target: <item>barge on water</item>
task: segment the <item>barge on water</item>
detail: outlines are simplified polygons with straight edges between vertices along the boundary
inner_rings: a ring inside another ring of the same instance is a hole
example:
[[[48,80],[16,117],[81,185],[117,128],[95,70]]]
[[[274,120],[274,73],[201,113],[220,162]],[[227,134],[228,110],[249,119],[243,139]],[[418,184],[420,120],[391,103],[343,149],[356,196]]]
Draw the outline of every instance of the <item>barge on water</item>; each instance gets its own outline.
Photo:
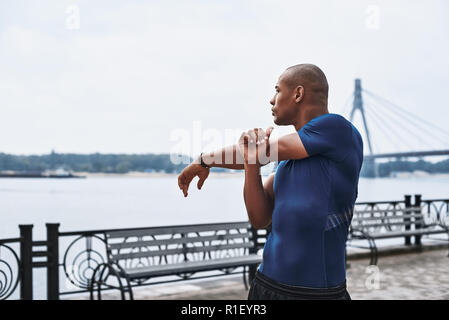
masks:
[[[52,173],[54,172],[49,173],[43,172],[0,172],[0,178],[59,178],[86,178],[86,176],[74,175],[72,173],[64,172],[65,173],[57,172]]]

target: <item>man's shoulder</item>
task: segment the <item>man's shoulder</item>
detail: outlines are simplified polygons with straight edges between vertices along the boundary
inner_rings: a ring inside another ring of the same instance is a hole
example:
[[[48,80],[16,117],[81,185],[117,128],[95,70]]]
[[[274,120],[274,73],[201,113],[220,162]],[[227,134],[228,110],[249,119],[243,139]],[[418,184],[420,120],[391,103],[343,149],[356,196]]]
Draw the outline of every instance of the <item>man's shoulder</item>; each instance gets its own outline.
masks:
[[[323,121],[327,121],[327,126],[328,126],[340,131],[342,130],[345,132],[340,136],[345,137],[345,142],[348,146],[351,145],[357,149],[363,149],[363,140],[361,135],[358,129],[354,126],[352,122],[351,122],[343,116],[339,114],[329,113],[323,119]]]
[[[331,129],[329,130],[336,129],[336,130],[345,128],[348,129],[352,129],[352,124],[344,117],[338,114],[332,113],[327,113],[314,118],[305,126],[326,129]]]

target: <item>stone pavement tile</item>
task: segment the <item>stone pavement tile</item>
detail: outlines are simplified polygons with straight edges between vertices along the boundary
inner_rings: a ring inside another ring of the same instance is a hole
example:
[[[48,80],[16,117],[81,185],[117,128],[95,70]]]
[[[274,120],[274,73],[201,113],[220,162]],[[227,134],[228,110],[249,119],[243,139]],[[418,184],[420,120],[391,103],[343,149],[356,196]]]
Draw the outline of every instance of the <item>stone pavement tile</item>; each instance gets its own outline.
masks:
[[[449,259],[447,256],[447,250],[437,250],[420,253],[407,254],[385,257],[381,257],[378,262],[377,270],[373,267],[368,267],[368,260],[363,260],[351,261],[351,268],[347,269],[348,283],[348,289],[353,299],[402,299],[406,300],[413,299],[447,299],[449,291]]]

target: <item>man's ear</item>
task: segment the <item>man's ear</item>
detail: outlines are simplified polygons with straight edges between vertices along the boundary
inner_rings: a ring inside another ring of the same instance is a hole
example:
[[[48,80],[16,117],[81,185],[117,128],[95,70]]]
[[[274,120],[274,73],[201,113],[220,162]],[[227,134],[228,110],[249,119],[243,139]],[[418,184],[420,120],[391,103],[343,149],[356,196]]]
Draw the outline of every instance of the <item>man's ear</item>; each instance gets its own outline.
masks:
[[[298,103],[302,101],[304,96],[304,87],[300,85],[296,87],[294,92],[295,96],[295,102]]]

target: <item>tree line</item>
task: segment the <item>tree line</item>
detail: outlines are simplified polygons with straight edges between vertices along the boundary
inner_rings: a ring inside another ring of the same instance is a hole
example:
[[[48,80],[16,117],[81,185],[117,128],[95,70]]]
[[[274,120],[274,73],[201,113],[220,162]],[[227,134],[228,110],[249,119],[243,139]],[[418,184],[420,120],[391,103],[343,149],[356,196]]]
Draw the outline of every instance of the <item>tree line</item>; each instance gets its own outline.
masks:
[[[440,173],[449,173],[449,158],[435,163],[429,162],[423,160],[413,161],[397,160],[386,162],[381,163],[377,164],[378,174],[381,177],[389,177],[393,173],[400,172],[404,172],[423,171],[431,174]],[[365,177],[370,177],[372,172],[372,168],[369,168],[368,165],[363,165],[360,176]]]
[[[46,155],[15,155],[0,153],[0,171],[5,171],[10,170],[18,172],[42,172],[46,170],[53,170],[61,168],[73,172],[108,173],[126,173],[131,171],[176,173],[181,171],[187,164],[174,164],[171,160],[169,154],[102,154],[98,153],[90,154],[66,154],[53,152]],[[189,157],[188,162],[192,161]]]
[[[68,171],[77,172],[104,173],[126,173],[131,171],[146,172],[154,172],[177,173],[181,172],[185,167],[189,163],[193,160],[189,157],[183,156],[183,163],[177,164],[172,162],[169,154],[102,154],[98,153],[90,154],[68,154],[52,152],[46,155],[13,155],[4,153],[0,153],[0,171],[33,172],[40,172],[62,168]],[[418,170],[430,173],[449,173],[449,159],[435,163],[433,163],[422,160],[416,161],[411,161],[397,160],[378,164],[378,174],[382,177],[388,177],[394,172],[412,172]],[[364,165],[361,172],[361,176],[366,177],[370,176],[370,168]],[[214,171],[224,171],[227,169],[214,168]]]

